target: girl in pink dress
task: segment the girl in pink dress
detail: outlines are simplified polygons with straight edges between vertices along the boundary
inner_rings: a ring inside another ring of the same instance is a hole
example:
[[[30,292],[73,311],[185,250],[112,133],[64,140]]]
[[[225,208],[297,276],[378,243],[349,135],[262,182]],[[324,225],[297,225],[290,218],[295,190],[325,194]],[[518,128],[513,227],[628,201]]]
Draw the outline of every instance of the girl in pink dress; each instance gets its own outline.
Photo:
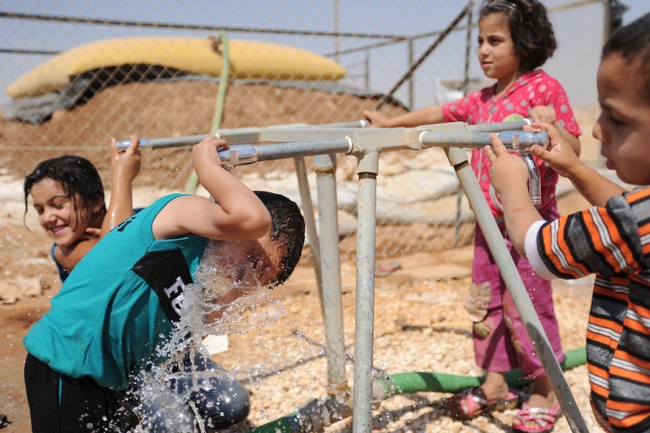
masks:
[[[574,116],[565,91],[558,81],[539,69],[553,53],[557,45],[545,7],[537,0],[490,0],[484,2],[480,11],[478,45],[478,59],[486,76],[497,81],[494,85],[476,91],[457,101],[440,106],[431,106],[390,119],[378,112],[363,111],[373,127],[414,127],[425,124],[460,121],[472,124],[493,123],[530,117],[534,120],[553,124],[578,155],[580,151],[580,129]],[[524,376],[533,381],[530,397],[515,417],[513,429],[525,432],[543,432],[551,430],[560,413],[560,407],[512,299],[481,231],[477,225],[472,276],[472,286],[483,287],[489,295],[479,315],[472,314],[476,364],[486,370],[486,380],[481,386],[468,389],[451,398],[452,408],[457,415],[466,418],[473,418],[487,412],[515,407],[519,397],[508,388],[505,378],[506,371],[520,368]],[[494,215],[558,360],[562,361],[564,357],[553,305],[551,283],[533,272],[530,264],[516,252],[506,232],[500,200],[490,185],[489,161],[482,149],[473,149],[471,163],[485,197]],[[536,158],[542,180],[542,203],[536,207],[544,219],[558,218],[555,190],[558,174],[542,161]]]

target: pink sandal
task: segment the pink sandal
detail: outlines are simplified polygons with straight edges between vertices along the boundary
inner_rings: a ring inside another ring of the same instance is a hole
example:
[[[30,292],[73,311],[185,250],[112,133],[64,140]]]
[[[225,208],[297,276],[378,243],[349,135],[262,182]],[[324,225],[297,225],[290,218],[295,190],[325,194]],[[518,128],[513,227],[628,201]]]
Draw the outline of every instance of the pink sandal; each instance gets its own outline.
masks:
[[[561,408],[559,403],[553,408],[530,408],[527,403],[523,403],[522,408],[515,416],[515,419],[519,420],[521,424],[512,426],[514,431],[529,433],[547,433],[552,431],[555,424],[562,414]],[[526,427],[526,422],[534,421],[537,425],[537,427]]]
[[[492,411],[503,411],[516,408],[519,403],[519,394],[515,391],[510,389],[506,397],[502,399],[486,399],[483,395],[483,393],[479,386],[473,386],[454,395],[448,402],[449,409],[452,415],[458,418],[465,419],[471,419]],[[478,395],[480,392],[482,395]]]

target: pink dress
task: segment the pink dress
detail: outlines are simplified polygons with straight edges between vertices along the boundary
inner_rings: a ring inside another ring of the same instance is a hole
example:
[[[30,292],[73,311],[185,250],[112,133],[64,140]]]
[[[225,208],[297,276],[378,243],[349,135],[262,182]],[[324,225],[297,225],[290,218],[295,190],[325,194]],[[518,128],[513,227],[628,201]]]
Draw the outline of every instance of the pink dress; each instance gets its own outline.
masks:
[[[489,281],[491,285],[491,300],[488,306],[488,312],[482,323],[484,330],[488,330],[487,334],[473,333],[476,363],[485,370],[499,372],[520,368],[524,377],[531,379],[544,374],[542,366],[500,273],[481,230],[477,224],[472,275],[472,281],[478,284]],[[461,121],[471,124],[494,123],[528,116],[529,109],[538,106],[548,106],[556,109],[556,122],[573,135],[579,136],[581,132],[571,108],[565,91],[558,81],[538,68],[519,77],[501,97],[495,98],[496,85],[472,92],[462,99],[443,105],[443,114],[446,122]],[[491,186],[489,172],[489,160],[482,149],[472,149],[471,163],[482,191],[502,232],[503,236],[555,353],[560,362],[564,357],[553,305],[551,283],[536,274],[529,263],[517,253],[510,240],[503,224],[503,214],[499,200]],[[542,202],[537,207],[544,219],[558,218],[555,190],[558,174],[542,161],[536,158],[542,182]]]

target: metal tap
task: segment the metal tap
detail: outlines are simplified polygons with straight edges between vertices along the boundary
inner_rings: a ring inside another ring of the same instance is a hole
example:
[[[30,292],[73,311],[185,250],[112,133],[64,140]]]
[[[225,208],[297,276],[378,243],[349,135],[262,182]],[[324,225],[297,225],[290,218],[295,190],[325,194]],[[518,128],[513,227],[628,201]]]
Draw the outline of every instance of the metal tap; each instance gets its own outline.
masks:
[[[503,141],[509,140],[513,149],[519,152],[528,169],[529,177],[529,192],[532,203],[536,205],[541,203],[541,182],[539,169],[535,162],[530,150],[533,145],[539,145],[546,149],[550,146],[550,141],[546,133],[535,133],[531,131],[503,131],[496,134]]]

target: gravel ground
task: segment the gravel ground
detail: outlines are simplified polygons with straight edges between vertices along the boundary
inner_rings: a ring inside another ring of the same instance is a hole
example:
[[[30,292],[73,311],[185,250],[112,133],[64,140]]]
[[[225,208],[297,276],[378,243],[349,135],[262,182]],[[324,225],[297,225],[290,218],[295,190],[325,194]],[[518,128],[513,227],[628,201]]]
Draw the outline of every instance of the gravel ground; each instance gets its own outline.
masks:
[[[297,289],[275,289],[277,299],[262,307],[246,311],[243,316],[252,326],[248,331],[229,335],[230,350],[213,358],[225,367],[237,372],[251,394],[251,412],[246,424],[232,430],[245,431],[287,415],[310,400],[324,397],[327,387],[327,367],[324,352],[324,329],[318,293],[312,277],[300,281]],[[418,280],[376,279],[374,366],[386,374],[423,371],[472,376],[482,376],[481,370],[475,365],[471,340],[471,324],[462,304],[469,290],[470,280],[466,277],[443,281],[420,274]],[[13,305],[0,305],[0,360],[0,413],[7,413],[11,424],[1,433],[21,433],[30,431],[28,411],[22,381],[22,369],[25,356],[22,339],[29,327],[49,309],[49,299],[58,292],[59,284],[49,257],[50,242],[38,228],[28,231],[23,227],[21,207],[16,215],[0,214],[2,232],[0,273],[6,278],[20,276],[40,278],[44,289],[43,297],[22,299]],[[436,393],[420,393],[393,397],[381,402],[373,412],[373,432],[508,432],[515,410],[480,417],[465,423],[453,420],[440,409],[450,394]],[[116,106],[125,106],[122,98],[134,89],[125,88],[99,95],[82,109],[59,113],[53,121],[40,128],[13,122],[0,122],[1,142],[23,137],[34,142],[66,143],[64,131],[84,130],[79,124],[87,121],[78,113],[96,108],[105,97]],[[583,347],[591,292],[589,281],[555,285],[554,295],[564,350]],[[345,261],[342,265],[345,342],[350,359],[354,357],[354,264]],[[566,377],[590,431],[599,432],[588,403],[589,387],[585,365],[566,371]],[[77,141],[105,145],[106,137],[135,129],[144,136],[168,136],[170,131],[155,129],[166,122],[149,122],[145,125],[124,125],[108,119],[112,129]],[[35,156],[9,153],[0,160],[3,170],[22,176],[34,166]],[[598,146],[590,141],[590,128],[597,109],[584,110],[580,122],[586,134],[582,137],[585,161],[598,162]],[[139,178],[143,185],[155,184],[170,172],[170,168],[148,160],[147,175]],[[327,427],[325,433],[351,431],[351,419],[345,419]],[[583,205],[574,194],[559,203],[568,212],[577,210]],[[255,125],[310,121],[300,118],[270,118]],[[244,113],[231,112],[228,127],[248,126],[237,122],[247,119]],[[567,421],[563,417],[556,425],[555,432],[570,432]],[[349,361],[346,366],[349,385],[353,385],[353,362]],[[352,114],[329,109],[328,115],[335,113],[345,120],[356,117]],[[361,101],[352,111],[357,112],[374,101]],[[98,164],[106,179],[107,161],[105,157]],[[336,117],[322,117],[321,122],[341,121]],[[310,94],[316,105],[328,106]],[[195,89],[196,96],[206,94],[205,89]],[[302,274],[314,274],[305,264]],[[195,120],[186,120],[189,133]],[[212,118],[210,112],[203,116],[206,123]],[[347,96],[343,95],[344,103],[340,106],[348,107]],[[258,107],[247,99],[245,106]],[[183,109],[169,111],[171,117]],[[51,156],[38,152],[39,159]],[[407,257],[397,257],[403,264]],[[295,100],[300,92],[292,92]],[[174,116],[173,124],[180,124]]]
[[[324,397],[327,387],[327,366],[324,352],[325,338],[320,302],[311,266],[307,263],[300,266],[286,285],[275,289],[272,300],[265,305],[243,312],[242,321],[250,325],[247,330],[229,335],[230,349],[226,352],[213,356],[214,360],[235,372],[250,392],[252,407],[248,422],[233,431],[243,432],[285,416],[311,400]],[[469,291],[470,281],[468,277],[440,281],[433,275],[429,278],[418,267],[417,278],[404,278],[409,261],[427,267],[425,254],[399,257],[403,267],[391,276],[376,279],[374,366],[384,374],[421,371],[480,377],[482,371],[475,365],[471,337],[471,323],[462,304]],[[57,292],[54,271],[47,255],[49,243],[44,239],[34,254],[39,262],[30,261],[30,268],[46,282],[44,296],[20,300],[14,305],[0,305],[0,355],[3,367],[0,371],[0,412],[6,412],[12,424],[3,433],[21,433],[29,431],[29,419],[22,381],[22,366],[25,355],[21,340],[29,328],[49,307],[49,298]],[[373,412],[373,432],[508,432],[515,410],[480,417],[465,423],[452,419],[441,408],[449,394],[428,392],[393,397],[383,401]],[[560,282],[554,285],[554,298],[564,350],[584,347],[587,318],[591,294],[591,281],[581,280],[572,283]],[[349,358],[354,357],[355,265],[344,261],[342,267],[344,337]],[[593,418],[588,400],[589,390],[586,366],[582,365],[567,372],[566,377],[590,431],[600,431]],[[38,230],[26,235],[23,224],[15,222],[2,225],[6,246],[33,240],[41,235]],[[584,206],[573,194],[560,201],[560,210],[571,211]],[[465,263],[456,262],[458,254],[448,251],[437,255],[449,264],[468,266],[472,257],[465,254]],[[344,419],[325,428],[326,433],[351,431],[351,419]],[[17,265],[4,268],[4,275],[9,276],[28,269]],[[571,432],[566,419],[562,418],[556,425],[555,432]],[[349,386],[353,385],[353,364],[351,360],[346,364]],[[471,252],[471,244],[461,250]],[[441,269],[439,263],[431,268]]]
[[[300,293],[243,315],[251,323],[261,325],[243,334],[230,336],[230,350],[212,358],[239,373],[251,392],[252,409],[247,428],[267,423],[288,414],[311,399],[325,395],[327,367],[324,352],[324,332],[318,295],[315,290],[304,289]],[[483,373],[474,363],[470,322],[462,304],[469,290],[470,278],[447,281],[422,281],[389,288],[378,288],[375,301],[374,366],[388,375],[403,372],[423,371],[472,376],[479,376]],[[373,413],[373,432],[495,432],[508,431],[516,410],[479,417],[469,422],[455,421],[440,408],[450,394],[428,392],[393,397],[383,401]],[[555,300],[564,348],[570,350],[584,346],[584,334],[589,307],[591,286],[587,280],[573,284],[559,283],[555,289]],[[567,372],[566,377],[590,431],[600,431],[591,414],[586,366],[582,365]],[[354,291],[343,294],[346,348],[350,357],[354,356]],[[352,431],[349,418],[326,427],[327,432]],[[556,425],[555,432],[571,432],[566,419],[562,418]],[[350,386],[354,377],[350,361],[347,366]]]

